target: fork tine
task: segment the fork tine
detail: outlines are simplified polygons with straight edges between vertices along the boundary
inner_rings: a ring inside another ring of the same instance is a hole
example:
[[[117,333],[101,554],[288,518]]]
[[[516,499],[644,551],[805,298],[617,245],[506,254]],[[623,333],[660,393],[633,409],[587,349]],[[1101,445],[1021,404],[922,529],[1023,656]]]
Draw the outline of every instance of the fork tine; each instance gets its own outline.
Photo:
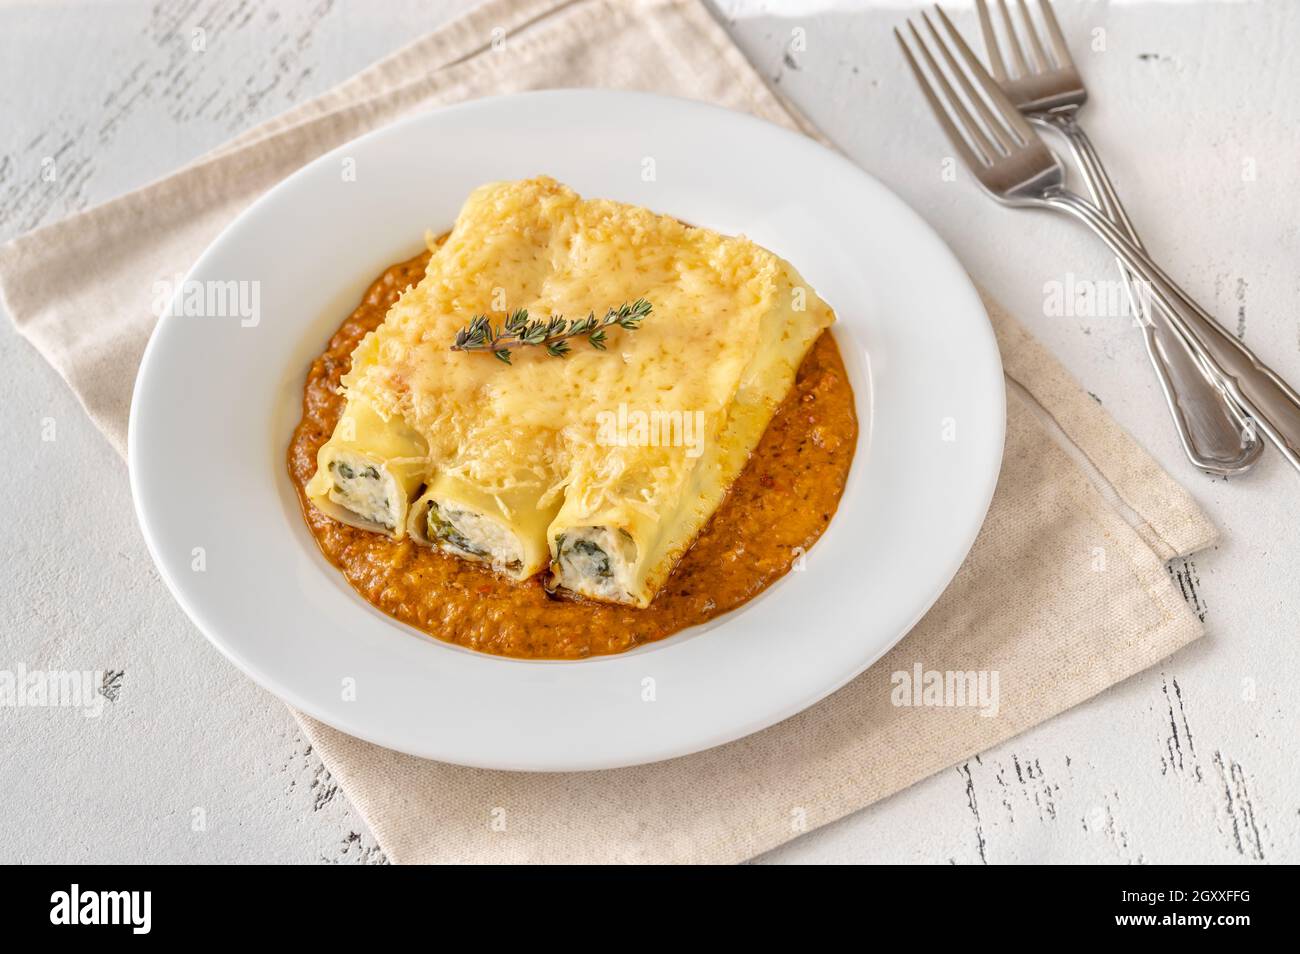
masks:
[[[1046,24],[1050,43],[1058,68],[1073,68],[1074,64],[1070,54],[1061,28],[1057,20],[1050,0],[1039,0],[1039,6]]]
[[[949,72],[957,81],[965,95],[966,101],[974,106],[982,121],[984,127],[997,141],[1001,153],[1008,154],[1016,147],[1017,143],[991,111],[982,98],[977,94],[970,81],[955,59],[948,45],[940,35],[929,17],[922,11],[921,16],[949,68]],[[941,16],[945,16],[942,10],[936,6],[936,10]],[[964,51],[969,55],[969,50]]]
[[[1041,42],[1039,35],[1025,0],[1018,0],[1018,6],[1020,17],[1029,40],[1030,56],[1034,63],[1035,71],[1040,73],[1051,69],[1052,65]]]
[[[909,20],[908,27],[948,110],[963,127],[967,139],[984,158],[986,164],[990,164],[996,160],[1001,153],[970,114],[962,100],[957,96],[945,75],[936,62],[913,22]]]
[[[975,170],[989,164],[988,160],[976,153],[955,124],[916,61],[908,45],[899,30],[895,27],[894,34],[916,80],[929,104],[934,115],[952,145],[957,151],[968,168]],[[967,128],[971,125],[967,118]]]
[[[997,5],[1001,15],[1007,36],[1008,46],[1012,54],[1018,77],[1029,76],[1030,72],[1017,36],[1016,30],[1011,18],[1008,4],[1009,0],[993,0]]]
[[[995,78],[1000,84],[1007,82],[1008,78],[994,29],[990,18],[986,0],[976,0],[977,9],[982,37],[986,55]]]
[[[1008,127],[1022,146],[1035,141],[1039,138],[1017,108],[984,69],[965,41],[942,9],[936,5],[936,11],[958,52],[968,74],[984,93],[984,99],[1001,120],[1004,127]]]

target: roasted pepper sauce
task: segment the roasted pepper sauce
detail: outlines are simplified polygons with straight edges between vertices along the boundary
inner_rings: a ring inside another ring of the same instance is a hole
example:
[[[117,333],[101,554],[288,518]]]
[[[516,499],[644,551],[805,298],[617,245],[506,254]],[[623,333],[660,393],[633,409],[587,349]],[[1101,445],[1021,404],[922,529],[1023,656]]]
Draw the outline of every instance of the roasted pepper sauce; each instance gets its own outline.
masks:
[[[801,366],[797,380],[725,500],[647,609],[548,596],[538,577],[522,585],[499,577],[483,566],[431,549],[343,525],[318,512],[309,502],[304,489],[316,469],[317,450],[329,439],[345,404],[337,388],[360,338],[376,327],[405,288],[422,280],[428,252],[389,268],[370,287],[360,305],[340,327],[308,372],[301,417],[288,451],[288,467],[306,521],[322,552],[363,598],[387,614],[438,639],[488,653],[521,658],[573,659],[620,652],[663,638],[744,604],[787,572],[827,528],[841,496],[856,446],[857,425],[851,388],[833,337],[823,332]]]

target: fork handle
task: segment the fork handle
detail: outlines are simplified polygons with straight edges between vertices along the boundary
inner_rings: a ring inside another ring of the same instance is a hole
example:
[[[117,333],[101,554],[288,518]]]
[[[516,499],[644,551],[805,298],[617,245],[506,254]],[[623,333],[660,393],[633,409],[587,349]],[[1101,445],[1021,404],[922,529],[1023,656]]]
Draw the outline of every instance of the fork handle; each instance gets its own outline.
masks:
[[[1217,475],[1240,474],[1250,469],[1258,459],[1264,446],[1246,427],[1244,410],[1215,384],[1211,375],[1185,343],[1162,312],[1143,307],[1143,296],[1134,276],[1120,261],[1119,265],[1135,316],[1142,325],[1145,344],[1187,458],[1198,468]],[[1071,111],[1040,116],[1040,123],[1059,132],[1070,148],[1095,203],[1137,248],[1144,248],[1094,147]]]
[[[1300,471],[1300,396],[1245,345],[1222,328],[1137,245],[1118,229],[1099,209],[1065,188],[1050,188],[1043,194],[1042,205],[1068,213],[1090,227],[1131,272],[1143,279],[1151,289],[1151,297],[1200,361],[1214,371],[1217,384],[1240,405],[1254,422],[1296,469]]]

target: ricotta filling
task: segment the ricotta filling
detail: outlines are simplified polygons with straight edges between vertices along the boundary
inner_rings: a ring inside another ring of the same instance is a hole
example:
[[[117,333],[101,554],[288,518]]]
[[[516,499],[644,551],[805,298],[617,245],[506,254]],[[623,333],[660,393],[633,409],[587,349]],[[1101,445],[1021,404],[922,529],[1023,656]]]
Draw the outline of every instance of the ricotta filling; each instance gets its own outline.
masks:
[[[524,553],[518,537],[502,524],[480,513],[430,501],[427,514],[428,538],[441,548],[458,556],[490,563],[497,570],[517,570],[522,566]]]
[[[558,570],[555,580],[556,584],[577,593],[599,599],[617,602],[634,601],[631,595],[636,557],[636,544],[626,532],[603,526],[570,528],[556,538]]]
[[[397,502],[402,495],[396,480],[383,465],[361,455],[342,450],[328,464],[332,483],[328,495],[330,500],[352,512],[361,518],[393,531],[397,524]]]

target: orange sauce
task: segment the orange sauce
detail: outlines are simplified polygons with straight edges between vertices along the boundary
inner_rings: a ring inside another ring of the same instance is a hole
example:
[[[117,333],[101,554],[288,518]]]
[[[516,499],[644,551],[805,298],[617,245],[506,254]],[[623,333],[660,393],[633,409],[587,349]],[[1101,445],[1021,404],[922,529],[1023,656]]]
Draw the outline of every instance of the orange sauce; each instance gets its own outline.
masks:
[[[856,445],[857,425],[852,392],[834,337],[823,332],[800,367],[796,381],[728,495],[650,605],[644,609],[548,595],[538,577],[521,584],[499,577],[483,566],[436,550],[343,525],[315,510],[304,490],[316,469],[317,451],[330,437],[346,402],[336,391],[362,336],[377,327],[403,290],[423,278],[428,252],[385,270],[310,367],[304,394],[303,413],[288,450],[288,467],[308,526],[324,556],[337,567],[362,597],[387,614],[434,637],[479,651],[513,657],[573,659],[621,652],[665,637],[741,606],[778,579],[817,541],[834,514],[846,481]]]

